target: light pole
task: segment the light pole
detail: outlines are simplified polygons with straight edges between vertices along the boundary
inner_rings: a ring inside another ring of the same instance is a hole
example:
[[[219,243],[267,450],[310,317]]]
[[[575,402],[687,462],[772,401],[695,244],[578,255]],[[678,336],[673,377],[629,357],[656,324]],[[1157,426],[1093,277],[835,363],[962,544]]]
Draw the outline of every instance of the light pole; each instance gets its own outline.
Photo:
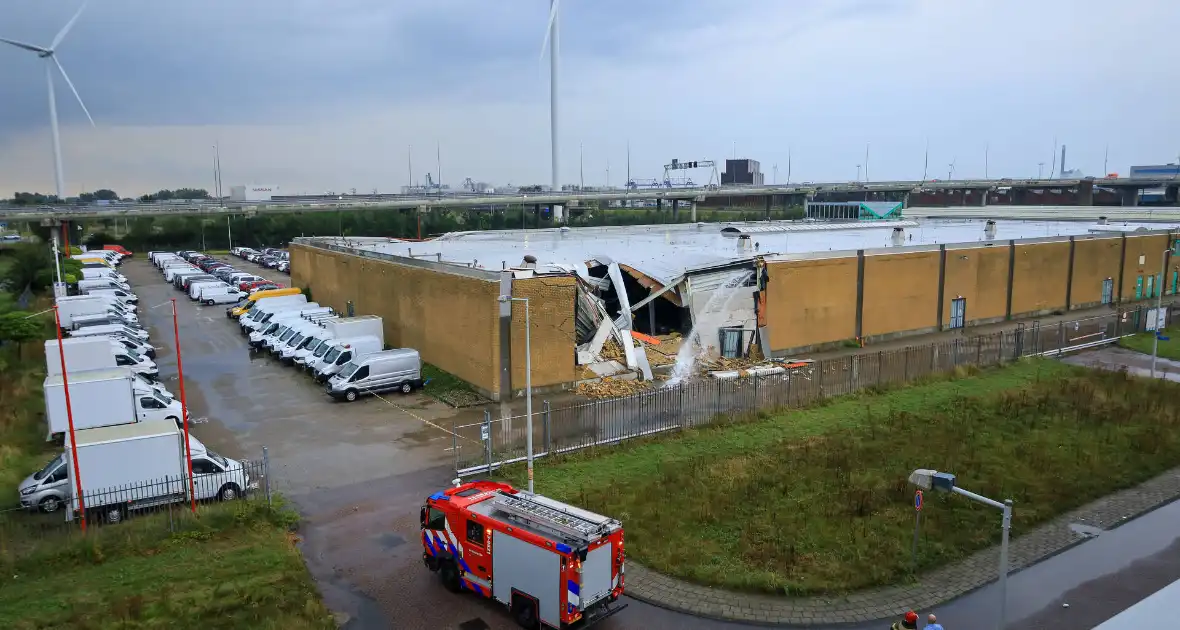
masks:
[[[955,475],[930,469],[917,469],[909,477],[909,482],[921,489],[952,492],[1002,511],[1002,538],[998,572],[999,612],[996,628],[1000,630],[1004,630],[1006,623],[1007,584],[1009,535],[1012,511],[1012,500],[1007,499],[1003,503],[966,490],[955,485]]]
[[[1162,331],[1162,297],[1164,292],[1166,269],[1170,250],[1165,250],[1161,255],[1161,273],[1158,282],[1156,282],[1157,300],[1155,327],[1153,341],[1151,366],[1150,375],[1153,380],[1156,376],[1156,371],[1158,352],[1158,345]]]
[[[528,490],[531,494],[534,490],[534,465],[533,432],[532,396],[531,379],[531,350],[530,343],[531,335],[528,298],[516,298],[502,294],[497,300],[502,303],[513,302],[523,302],[525,307],[526,383],[526,424],[527,438],[526,442],[527,458]]]

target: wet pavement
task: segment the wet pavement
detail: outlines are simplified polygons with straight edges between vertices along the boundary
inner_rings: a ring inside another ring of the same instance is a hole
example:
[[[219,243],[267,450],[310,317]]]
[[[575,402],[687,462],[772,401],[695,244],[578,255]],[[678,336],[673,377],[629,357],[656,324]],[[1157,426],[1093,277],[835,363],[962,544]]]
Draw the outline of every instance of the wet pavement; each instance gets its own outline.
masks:
[[[1117,370],[1126,369],[1128,373],[1138,376],[1149,377],[1151,373],[1151,365],[1152,361],[1150,355],[1115,346],[1108,346],[1101,348],[1066,357],[1062,361],[1076,365],[1111,370]],[[1180,362],[1170,360],[1162,358],[1156,358],[1156,375],[1160,378],[1180,382]]]
[[[291,499],[306,519],[301,529],[304,555],[328,605],[349,630],[420,629],[505,630],[516,627],[504,608],[473,596],[449,594],[422,565],[417,516],[423,497],[448,484],[453,474],[452,437],[438,427],[481,420],[482,409],[455,410],[420,394],[388,397],[389,403],[372,397],[351,404],[333,402],[306,376],[263,355],[251,353],[235,322],[224,317],[225,306],[201,307],[164,282],[160,274],[146,261],[131,261],[121,267],[140,299],[140,318],[151,332],[164,382],[178,396],[170,298],[176,297],[184,362],[186,394],[196,423],[192,431],[212,448],[236,457],[257,458],[267,446],[274,485]],[[1022,628],[1088,628],[1180,576],[1180,504],[1169,505],[1009,578],[1009,617]],[[735,629],[749,626],[690,617],[624,598],[628,609],[596,626],[602,630],[663,629]],[[959,598],[936,612],[950,630],[994,629],[994,585]],[[877,622],[843,629],[879,629],[889,624]],[[1061,608],[1061,601],[1077,600],[1070,608]]]

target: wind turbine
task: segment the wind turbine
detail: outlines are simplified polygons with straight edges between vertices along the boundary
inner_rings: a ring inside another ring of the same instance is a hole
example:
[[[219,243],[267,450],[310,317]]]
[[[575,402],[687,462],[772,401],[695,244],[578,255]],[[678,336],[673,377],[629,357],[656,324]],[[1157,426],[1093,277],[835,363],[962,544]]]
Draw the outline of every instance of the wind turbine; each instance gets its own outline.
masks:
[[[547,47],[550,55],[550,86],[551,150],[551,180],[552,194],[560,194],[559,171],[559,143],[558,124],[559,118],[558,95],[559,61],[559,12],[560,0],[550,0],[551,4],[548,26],[541,50],[542,60]],[[559,206],[554,204],[554,219],[561,223]]]
[[[48,48],[33,45],[0,37],[0,41],[35,53],[46,61],[46,76],[54,160],[56,193],[59,200],[64,200],[64,179],[62,163],[53,71],[55,65],[70,89],[93,127],[94,121],[84,104],[78,92],[56,56],[57,48],[82,14],[89,0],[85,0],[74,15],[54,38]]]

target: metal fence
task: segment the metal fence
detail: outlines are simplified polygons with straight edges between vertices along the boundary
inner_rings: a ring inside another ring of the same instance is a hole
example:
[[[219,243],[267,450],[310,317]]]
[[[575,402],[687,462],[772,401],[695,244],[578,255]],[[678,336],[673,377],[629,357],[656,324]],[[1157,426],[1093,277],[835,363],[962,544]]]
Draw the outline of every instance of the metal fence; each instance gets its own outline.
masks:
[[[1053,356],[1106,344],[1147,329],[1149,308],[1142,306],[1093,317],[1045,324],[1035,321],[1004,331],[876,352],[869,350],[742,378],[697,380],[651,390],[624,397],[596,401],[555,409],[545,400],[533,417],[534,458],[619,443],[625,440],[709,424],[723,417],[762,410],[805,407],[817,401],[869,389],[892,386],[950,372],[961,366],[994,366],[1031,356]],[[527,457],[527,416],[494,419],[487,411],[483,422],[453,427],[454,466],[459,477],[487,473],[504,464],[522,461]]]
[[[140,482],[83,492],[86,529],[121,527],[152,530],[183,531],[202,512],[219,503],[230,505],[239,501],[272,503],[268,461],[265,455],[257,461],[241,460],[242,468],[203,474],[195,470],[191,483],[188,475],[144,480]],[[64,478],[45,491],[21,497],[21,504],[0,508],[0,552],[21,554],[51,541],[81,534],[82,512],[73,496],[71,478]]]

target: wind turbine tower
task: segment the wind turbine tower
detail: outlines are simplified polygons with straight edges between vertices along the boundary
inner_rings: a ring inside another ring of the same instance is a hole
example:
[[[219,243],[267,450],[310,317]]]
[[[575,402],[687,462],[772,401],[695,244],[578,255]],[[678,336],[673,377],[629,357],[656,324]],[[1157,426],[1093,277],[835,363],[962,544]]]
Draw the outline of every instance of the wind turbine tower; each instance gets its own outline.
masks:
[[[548,26],[541,53],[543,57],[547,46],[550,57],[550,72],[551,172],[551,191],[555,194],[560,193],[559,170],[559,134],[558,130],[559,112],[558,94],[559,80],[559,16],[560,0],[550,0],[551,4]],[[553,220],[559,223],[564,222],[563,210],[559,204],[553,204]]]
[[[56,50],[86,8],[87,2],[83,2],[75,14],[58,33],[47,48],[5,38],[0,38],[1,42],[35,53],[47,63],[45,67],[48,95],[48,99],[55,171],[55,190],[59,200],[65,200],[64,177],[61,153],[59,128],[55,93],[54,66],[58,70],[86,115],[93,128],[94,121],[84,104],[78,92],[56,56]]]

